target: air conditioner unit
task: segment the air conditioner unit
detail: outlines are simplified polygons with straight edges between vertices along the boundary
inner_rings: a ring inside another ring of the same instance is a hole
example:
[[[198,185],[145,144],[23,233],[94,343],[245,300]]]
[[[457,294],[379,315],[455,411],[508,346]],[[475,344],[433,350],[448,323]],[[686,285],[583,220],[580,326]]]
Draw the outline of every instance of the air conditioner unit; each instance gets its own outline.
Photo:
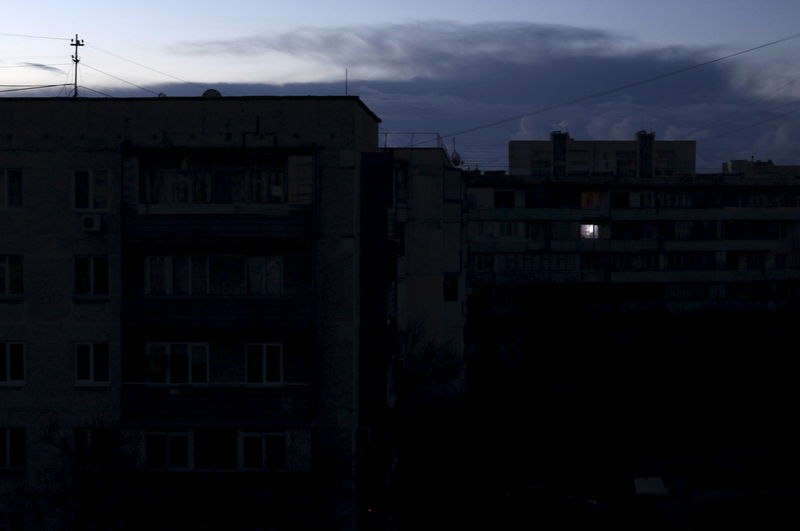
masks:
[[[83,231],[88,232],[100,232],[102,228],[101,219],[100,215],[92,214],[94,215],[81,215],[81,227]]]

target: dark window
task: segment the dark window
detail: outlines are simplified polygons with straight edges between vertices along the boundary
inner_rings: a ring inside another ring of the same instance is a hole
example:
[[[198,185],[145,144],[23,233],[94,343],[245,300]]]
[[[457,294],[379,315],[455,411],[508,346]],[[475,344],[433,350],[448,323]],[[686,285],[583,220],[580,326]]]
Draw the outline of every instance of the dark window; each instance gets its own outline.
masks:
[[[77,209],[92,210],[108,208],[108,197],[107,172],[103,170],[79,170],[74,172],[74,207]]]
[[[458,275],[445,275],[443,279],[443,293],[445,301],[457,301],[459,288],[458,287]]]
[[[494,208],[514,208],[515,204],[513,191],[494,191]]]
[[[24,345],[20,343],[0,343],[0,384],[20,384],[24,382]]]
[[[248,383],[279,383],[283,381],[283,348],[281,344],[249,344],[246,348],[247,355],[246,364],[246,377]]]
[[[629,198],[630,196],[628,192],[614,192],[612,195],[612,208],[629,208]]]
[[[0,295],[18,295],[23,293],[23,259],[22,255],[0,255]]]
[[[145,438],[145,464],[148,468],[161,469],[184,469],[189,468],[189,436],[188,432],[176,432],[172,433],[146,433]]]
[[[104,256],[77,256],[75,259],[75,293],[78,295],[99,296],[108,295],[109,291],[109,281],[108,258]]]
[[[194,430],[194,469],[223,470],[232,470],[237,468],[237,434],[236,430],[214,429]]]
[[[117,441],[116,435],[113,429],[109,428],[77,428],[74,432],[74,447],[76,463],[81,466],[89,466],[108,465],[113,463],[114,459]]]
[[[200,343],[147,343],[145,352],[147,361],[146,370],[146,381],[153,383],[171,383],[175,384],[198,383],[208,383],[208,345]]]
[[[242,432],[242,464],[243,468],[251,469],[282,470],[286,468],[286,437],[285,433],[272,433]]]
[[[0,512],[0,531],[24,531],[25,523],[24,513],[18,512]]]
[[[100,382],[105,383],[109,381],[109,345],[105,343],[97,343],[95,344],[82,344],[76,345],[76,379],[79,383],[94,382]]]
[[[0,169],[0,208],[13,207],[18,207],[22,206],[22,172],[19,170],[6,170]]]
[[[0,471],[4,470],[21,469],[25,468],[26,455],[25,440],[25,432],[24,428],[0,428]]]

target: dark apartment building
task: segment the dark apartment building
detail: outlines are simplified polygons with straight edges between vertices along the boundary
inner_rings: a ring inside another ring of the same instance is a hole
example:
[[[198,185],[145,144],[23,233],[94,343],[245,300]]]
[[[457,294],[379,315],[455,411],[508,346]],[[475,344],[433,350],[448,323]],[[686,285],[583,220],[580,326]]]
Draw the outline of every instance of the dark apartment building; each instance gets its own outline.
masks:
[[[356,97],[212,97],[199,98],[79,99],[0,99],[0,529],[352,529],[383,525],[387,519],[385,489],[397,460],[389,418],[410,350],[401,347],[412,331],[451,345],[460,358],[464,283],[461,265],[461,181],[440,150],[380,150],[377,144],[379,119]],[[448,376],[458,388],[462,373]]]
[[[630,141],[578,141],[555,131],[549,141],[514,141],[509,144],[510,171],[468,175],[467,196],[469,311],[467,321],[467,387],[477,406],[509,432],[492,455],[512,457],[497,466],[517,481],[579,484],[587,492],[645,492],[648,482],[661,484],[661,492],[681,492],[682,502],[712,491],[736,498],[747,480],[727,482],[725,472],[687,483],[686,474],[663,471],[665,459],[729,455],[734,460],[754,452],[780,452],[790,438],[784,421],[797,397],[786,356],[794,340],[800,280],[800,174],[785,167],[737,161],[727,164],[724,174],[696,174],[694,142],[655,140],[654,134],[641,131]],[[762,469],[759,489],[778,488]],[[646,468],[658,461],[662,469]]]

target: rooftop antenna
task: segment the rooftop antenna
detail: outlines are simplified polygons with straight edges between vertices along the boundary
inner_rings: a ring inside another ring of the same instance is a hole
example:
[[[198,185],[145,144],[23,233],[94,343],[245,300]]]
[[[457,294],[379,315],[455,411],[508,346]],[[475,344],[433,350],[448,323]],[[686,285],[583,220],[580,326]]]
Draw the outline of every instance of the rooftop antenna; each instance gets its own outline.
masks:
[[[74,63],[74,73],[73,94],[73,98],[78,98],[78,64],[80,60],[78,52],[78,47],[84,46],[83,40],[78,40],[78,34],[76,34],[74,39],[70,39],[71,43],[70,46],[75,47],[75,53],[71,56]]]

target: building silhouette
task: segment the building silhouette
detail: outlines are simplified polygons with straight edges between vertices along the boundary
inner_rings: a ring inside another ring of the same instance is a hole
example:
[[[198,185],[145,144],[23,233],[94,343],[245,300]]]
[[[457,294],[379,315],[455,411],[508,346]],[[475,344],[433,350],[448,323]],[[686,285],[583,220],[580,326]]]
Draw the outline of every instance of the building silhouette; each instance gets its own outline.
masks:
[[[460,358],[464,282],[461,276],[461,182],[441,150],[379,150],[377,117],[356,97],[207,97],[199,98],[83,99],[3,99],[0,103],[0,501],[0,525],[7,529],[312,529],[351,529],[387,525],[386,488],[397,462],[391,413],[410,351],[402,347],[411,335],[453,348]],[[440,241],[417,252],[417,242]],[[462,373],[448,375],[458,388]]]

